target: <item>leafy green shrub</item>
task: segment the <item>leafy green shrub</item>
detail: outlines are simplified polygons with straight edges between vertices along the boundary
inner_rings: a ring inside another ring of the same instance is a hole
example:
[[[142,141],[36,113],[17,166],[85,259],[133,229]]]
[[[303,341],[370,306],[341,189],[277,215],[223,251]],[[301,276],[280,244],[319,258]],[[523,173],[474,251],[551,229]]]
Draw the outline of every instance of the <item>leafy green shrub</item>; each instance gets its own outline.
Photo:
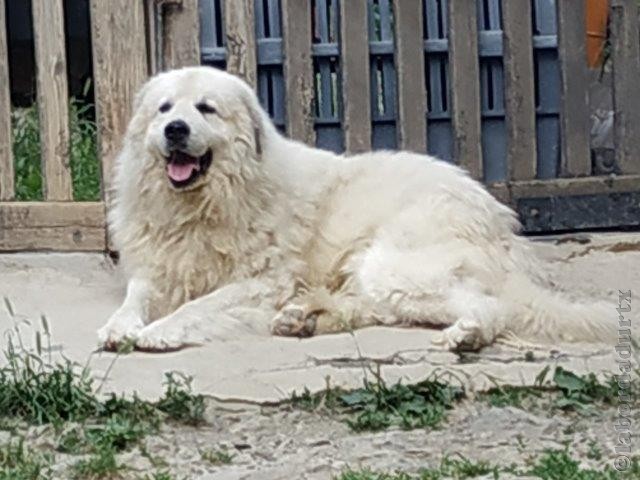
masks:
[[[72,98],[69,105],[70,146],[69,153],[74,199],[78,201],[95,201],[100,199],[100,165],[97,147],[97,126],[90,118],[90,112],[94,107],[78,99]],[[16,200],[25,201],[35,201],[43,199],[43,177],[41,167],[41,151],[38,110],[37,105],[26,108],[14,109],[12,113],[12,141],[15,166],[15,194]]]
[[[322,407],[345,416],[345,421],[353,431],[376,431],[395,426],[408,430],[417,428],[436,427],[444,420],[447,410],[453,408],[455,402],[463,398],[465,394],[463,388],[446,384],[438,380],[428,379],[416,384],[406,385],[399,383],[388,387],[378,372],[373,372],[375,381],[364,379],[364,387],[349,391],[327,387],[326,391],[313,395],[306,389],[301,396],[293,394],[292,405],[308,410],[312,410]]]

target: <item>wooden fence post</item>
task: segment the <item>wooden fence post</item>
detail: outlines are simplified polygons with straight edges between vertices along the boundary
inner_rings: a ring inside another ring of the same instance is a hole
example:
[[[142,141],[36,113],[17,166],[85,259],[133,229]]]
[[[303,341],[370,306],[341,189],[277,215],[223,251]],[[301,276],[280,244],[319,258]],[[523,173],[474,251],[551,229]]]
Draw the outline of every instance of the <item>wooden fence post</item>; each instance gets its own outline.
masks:
[[[527,180],[535,178],[537,157],[536,150],[535,78],[534,73],[532,37],[532,12],[530,0],[502,0],[504,47],[505,104],[507,133],[507,158],[510,180]]]
[[[449,0],[449,60],[451,81],[453,138],[453,155],[456,162],[469,171],[473,178],[482,179],[483,175],[480,98],[477,18],[476,2],[467,0]]]
[[[162,25],[163,29],[162,35],[163,41],[163,64],[165,69],[171,69],[200,64],[200,43],[199,32],[200,24],[199,19],[198,0],[179,0],[159,6],[165,9]]]
[[[69,158],[70,135],[69,130],[69,109],[65,44],[63,0],[33,0],[32,5],[34,38],[37,78],[37,90],[42,164],[44,176],[44,199],[49,200],[72,200],[73,196]]]
[[[570,2],[557,0],[556,4],[558,29],[558,56],[561,78],[561,101],[560,120],[561,142],[561,175],[566,176],[584,176],[591,174],[590,141],[590,124],[588,90],[588,78],[586,48],[585,1]]]
[[[638,7],[636,0],[613,0],[611,4],[611,46],[613,69],[613,93],[615,117],[614,122],[614,133],[617,165],[624,174],[635,174],[640,173],[640,62]]]
[[[115,157],[122,144],[122,140],[131,114],[135,94],[147,78],[148,72],[147,52],[145,39],[146,33],[143,2],[124,0],[91,0],[92,41],[96,107],[98,130],[98,141],[102,170],[103,197],[107,208],[110,203],[111,179]],[[109,242],[107,235],[107,246],[110,247]]]
[[[293,139],[301,141],[311,146],[315,145],[314,116],[313,106],[314,96],[313,61],[311,55],[312,34],[311,30],[312,10],[312,1],[282,0],[282,20],[283,26],[284,60],[283,70],[285,79],[287,130],[288,135]]]
[[[348,153],[356,153],[371,150],[371,117],[369,64],[368,23],[367,0],[342,0],[340,4],[340,37],[343,104],[343,126],[345,138],[345,148]]]
[[[5,0],[0,0],[0,139],[4,139],[0,144],[0,200],[12,200],[14,197],[14,168],[12,150],[11,104],[9,75],[8,68],[9,61],[8,54],[8,48],[6,35]]]
[[[424,153],[427,149],[426,115],[427,111],[427,95],[426,91],[423,34],[423,0],[396,0],[394,4],[395,24],[395,55],[398,84],[398,129],[399,139],[398,144],[401,149]]]
[[[224,6],[227,55],[227,71],[241,77],[255,89],[257,83],[257,64],[255,31],[254,8],[254,0],[226,0]]]

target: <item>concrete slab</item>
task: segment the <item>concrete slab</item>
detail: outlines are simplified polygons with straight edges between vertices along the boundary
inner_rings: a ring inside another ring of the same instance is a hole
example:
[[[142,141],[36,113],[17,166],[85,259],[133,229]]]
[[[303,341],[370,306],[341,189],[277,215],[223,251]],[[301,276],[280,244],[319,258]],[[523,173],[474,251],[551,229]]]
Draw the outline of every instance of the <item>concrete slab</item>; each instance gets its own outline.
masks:
[[[431,375],[448,375],[472,389],[485,389],[497,383],[531,384],[545,365],[562,365],[577,372],[593,371],[599,373],[616,370],[614,345],[561,345],[538,348],[531,346],[496,345],[477,354],[460,357],[430,344],[436,331],[376,327],[345,334],[317,337],[303,340],[269,337],[250,337],[231,340],[222,338],[205,346],[167,354],[134,353],[124,356],[96,352],[96,331],[118,306],[124,296],[124,282],[117,267],[101,254],[24,253],[0,255],[0,295],[9,299],[15,311],[12,317],[5,308],[0,308],[0,334],[18,328],[27,342],[40,326],[40,316],[45,315],[50,325],[53,339],[52,351],[84,364],[88,360],[97,377],[104,381],[103,391],[135,392],[148,399],[161,394],[164,372],[179,371],[193,376],[196,390],[224,400],[237,400],[260,403],[277,402],[306,387],[313,391],[323,389],[329,381],[332,385],[358,386],[372,365],[380,365],[382,374],[390,381],[416,381]],[[549,237],[535,241],[535,248],[540,256],[548,261],[553,280],[559,284],[592,296],[616,299],[618,289],[640,292],[640,234],[634,233],[607,234]],[[8,335],[1,335],[0,347],[6,347]],[[524,354],[529,350],[534,352],[533,360]],[[616,321],[617,313],[612,311],[612,322]]]

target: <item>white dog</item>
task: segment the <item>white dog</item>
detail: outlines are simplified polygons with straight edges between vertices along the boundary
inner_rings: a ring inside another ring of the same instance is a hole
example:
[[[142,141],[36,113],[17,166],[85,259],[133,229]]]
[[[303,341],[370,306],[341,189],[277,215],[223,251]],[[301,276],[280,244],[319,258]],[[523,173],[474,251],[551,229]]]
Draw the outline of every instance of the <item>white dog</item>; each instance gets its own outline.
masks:
[[[243,330],[300,336],[348,330],[372,324],[419,325],[442,328],[442,342],[449,349],[479,348],[510,331],[519,337],[543,341],[608,341],[616,334],[612,306],[603,302],[575,303],[550,289],[536,268],[526,240],[514,233],[520,227],[512,211],[495,200],[482,186],[457,167],[428,156],[404,152],[376,152],[349,157],[339,156],[281,137],[247,84],[232,75],[205,66],[162,73],[149,81],[140,91],[117,165],[114,202],[110,212],[110,227],[129,279],[125,301],[99,332],[100,341],[110,346],[129,338],[141,349],[168,350]]]

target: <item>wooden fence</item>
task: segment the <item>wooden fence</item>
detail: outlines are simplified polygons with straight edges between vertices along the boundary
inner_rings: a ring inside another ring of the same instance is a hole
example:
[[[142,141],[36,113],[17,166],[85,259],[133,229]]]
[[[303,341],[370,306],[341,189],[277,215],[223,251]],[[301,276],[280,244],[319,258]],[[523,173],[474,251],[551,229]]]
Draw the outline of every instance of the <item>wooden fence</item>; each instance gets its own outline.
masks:
[[[637,0],[611,0],[610,16],[616,167],[613,175],[594,176],[591,157],[584,1],[544,1],[553,7],[557,36],[532,31],[532,0],[498,0],[500,32],[479,31],[477,3],[466,0],[270,0],[266,2],[250,0],[91,0],[93,73],[104,201],[75,203],[72,198],[69,147],[68,105],[62,0],[32,0],[44,195],[43,202],[14,202],[14,162],[12,155],[6,29],[0,27],[0,251],[37,250],[106,250],[108,241],[104,218],[112,163],[129,116],[133,95],[151,72],[187,65],[218,62],[262,91],[261,65],[281,64],[284,103],[281,118],[273,118],[290,137],[322,146],[326,126],[339,131],[346,152],[361,152],[376,146],[376,131],[385,121],[376,93],[381,78],[394,85],[395,146],[420,152],[435,151],[436,116],[429,75],[434,75],[430,52],[447,60],[439,63],[449,91],[442,93],[450,113],[451,160],[465,167],[473,176],[487,182],[492,193],[532,219],[531,230],[536,231],[536,217],[567,208],[562,199],[589,199],[594,195],[610,195],[614,202],[609,218],[595,226],[613,226],[625,223],[614,210],[616,198],[640,192],[640,46]],[[490,172],[492,157],[483,144],[482,51],[493,48],[502,60],[500,81],[505,84],[502,98],[506,140],[505,174],[496,181]],[[534,57],[537,48],[557,48],[560,91],[559,102],[560,160],[557,174],[548,179],[540,159],[546,146],[539,141],[544,107],[537,102],[541,87]],[[278,38],[267,38],[263,23],[266,14],[278,16]],[[381,76],[371,74],[373,58],[384,57]],[[0,26],[5,26],[5,0],[0,0]],[[428,35],[434,20],[441,33],[436,39]],[[438,7],[441,18],[432,20],[430,6]],[[206,35],[212,35],[216,48],[206,46]],[[322,110],[333,119],[322,124]],[[332,78],[340,84],[336,94]]]

